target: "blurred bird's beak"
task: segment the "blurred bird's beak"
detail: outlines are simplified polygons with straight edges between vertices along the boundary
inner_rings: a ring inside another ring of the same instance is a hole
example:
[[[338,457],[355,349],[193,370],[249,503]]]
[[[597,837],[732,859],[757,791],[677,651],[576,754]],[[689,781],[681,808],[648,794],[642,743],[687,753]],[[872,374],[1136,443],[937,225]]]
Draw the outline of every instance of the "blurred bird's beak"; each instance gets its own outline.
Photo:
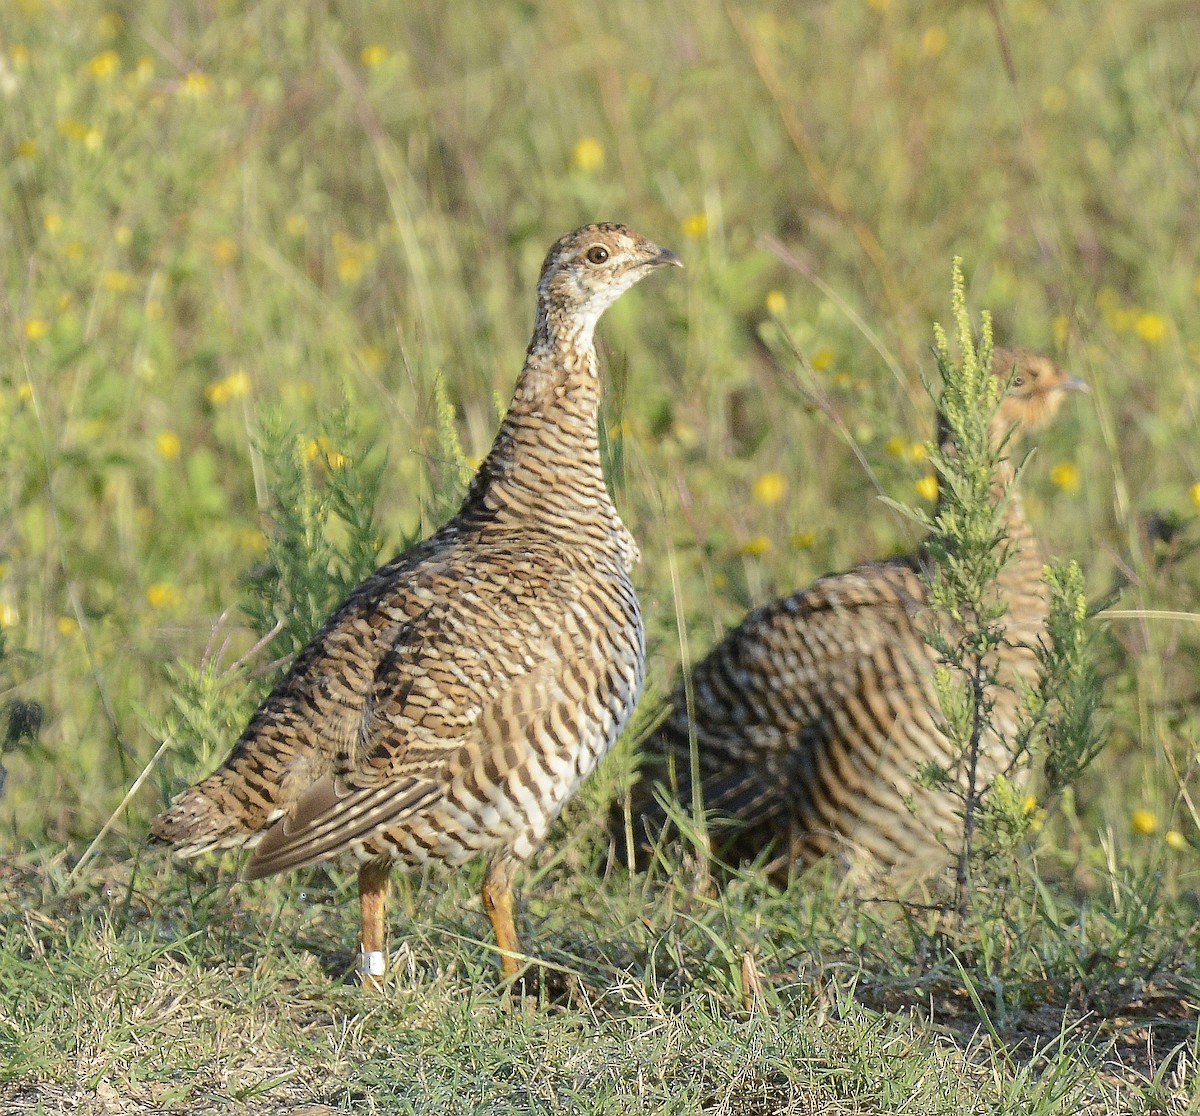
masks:
[[[1091,388],[1086,381],[1081,378],[1075,376],[1071,376],[1061,384],[1063,391],[1089,393]]]
[[[648,265],[657,267],[664,266],[684,266],[682,261],[675,253],[668,249],[663,248],[659,248],[656,256],[652,257],[647,261]]]

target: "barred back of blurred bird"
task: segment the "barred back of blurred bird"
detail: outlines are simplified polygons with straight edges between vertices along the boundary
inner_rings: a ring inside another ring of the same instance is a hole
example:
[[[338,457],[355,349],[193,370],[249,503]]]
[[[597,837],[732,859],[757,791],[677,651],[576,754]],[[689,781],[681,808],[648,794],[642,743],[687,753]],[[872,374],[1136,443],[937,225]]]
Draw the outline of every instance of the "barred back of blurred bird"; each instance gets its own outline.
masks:
[[[673,691],[666,720],[647,744],[630,803],[637,858],[671,831],[662,795],[690,810],[693,798],[692,750],[710,838],[716,850],[729,859],[752,859],[773,843],[781,865],[807,864],[834,852],[856,866],[902,867],[910,875],[939,868],[961,829],[960,802],[951,792],[919,786],[918,771],[933,763],[950,772],[962,769],[939,725],[941,715],[933,684],[934,652],[923,637],[929,620],[923,551],[821,578],[811,586],[756,610],[724,637]],[[1048,613],[1041,554],[1015,490],[1008,493],[1004,525],[1013,556],[997,582],[1009,605],[995,691],[994,732],[984,741],[978,773],[986,783],[1008,766],[1017,725],[1019,684],[1036,680],[1035,647]],[[992,428],[995,441],[1033,429],[1052,419],[1067,391],[1083,386],[1046,357],[1024,350],[997,348],[991,368],[1006,380],[1016,370]],[[612,823],[619,840],[627,825],[622,806]],[[1012,481],[1011,465],[1001,461],[999,482]]]
[[[462,863],[481,853],[491,858],[484,896],[509,973],[517,968],[510,882],[516,867],[538,847],[555,816],[620,732],[640,692],[644,669],[642,620],[628,573],[639,552],[609,497],[602,474],[597,426],[600,389],[593,334],[601,313],[634,283],[678,258],[619,224],[582,227],[554,244],[542,268],[534,332],[507,416],[456,517],[424,542],[393,559],[351,592],[258,709],[221,769],[183,794],[153,824],[153,835],[188,856],[217,848],[254,847],[245,875],[251,879],[347,853],[362,865],[363,949],[376,976],[381,969],[382,898],[389,864]]]

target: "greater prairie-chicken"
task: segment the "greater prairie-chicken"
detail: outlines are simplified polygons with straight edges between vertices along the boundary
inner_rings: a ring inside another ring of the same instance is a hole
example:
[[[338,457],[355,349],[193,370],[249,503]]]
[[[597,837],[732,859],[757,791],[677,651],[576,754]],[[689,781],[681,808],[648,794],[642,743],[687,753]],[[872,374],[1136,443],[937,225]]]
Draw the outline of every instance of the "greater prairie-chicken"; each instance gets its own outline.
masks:
[[[667,832],[667,817],[658,797],[671,782],[683,806],[693,803],[691,740],[694,735],[701,795],[713,846],[731,859],[751,859],[773,841],[785,865],[805,865],[836,851],[851,865],[897,867],[914,876],[937,868],[961,827],[953,794],[918,785],[918,770],[930,764],[960,771],[943,732],[932,683],[935,653],[923,638],[928,596],[921,572],[927,556],[921,551],[821,578],[809,587],[757,609],[723,638],[674,690],[667,718],[645,746],[641,770],[631,798],[635,842],[642,852]],[[1008,602],[994,714],[996,735],[984,741],[979,773],[986,781],[1008,765],[1018,706],[1017,686],[1036,678],[1035,648],[1047,614],[1041,555],[1015,490],[1008,495],[1004,524],[1013,554],[998,583]],[[1036,428],[1054,417],[1066,392],[1084,386],[1044,356],[1024,350],[996,348],[991,368],[1005,380],[1016,369],[993,426],[995,440]],[[1003,459],[997,482],[1010,483],[1013,467]],[[612,820],[618,835],[625,830],[624,811],[618,806]]]
[[[428,539],[391,560],[350,593],[256,711],[226,762],[211,776],[183,793],[153,822],[152,834],[185,856],[245,846],[254,849],[243,873],[250,880],[346,854],[359,863],[364,981],[385,971],[384,920],[388,876],[393,863],[460,865],[481,854],[489,858],[482,894],[507,976],[517,972],[520,948],[513,917],[512,881],[516,870],[541,843],[552,821],[618,735],[635,705],[644,675],[643,627],[629,572],[640,554],[609,496],[602,473],[597,425],[600,390],[593,330],[605,309],[641,278],[680,259],[621,225],[596,224],[577,229],[551,247],[538,281],[536,326],[508,413],[456,516]]]

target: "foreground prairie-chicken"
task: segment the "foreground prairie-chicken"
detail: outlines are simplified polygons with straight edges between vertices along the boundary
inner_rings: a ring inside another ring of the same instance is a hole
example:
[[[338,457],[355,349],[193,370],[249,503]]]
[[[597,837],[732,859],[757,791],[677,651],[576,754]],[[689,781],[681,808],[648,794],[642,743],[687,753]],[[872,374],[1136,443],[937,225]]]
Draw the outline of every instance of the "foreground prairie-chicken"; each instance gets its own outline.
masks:
[[[907,877],[936,869],[961,826],[954,795],[918,786],[918,770],[932,762],[951,772],[961,769],[938,725],[940,716],[932,682],[935,654],[922,637],[927,592],[920,576],[925,555],[919,552],[821,578],[808,588],[757,609],[723,639],[674,690],[667,719],[647,744],[631,803],[635,852],[644,852],[668,831],[660,796],[670,784],[685,807],[693,802],[691,739],[694,733],[698,780],[713,846],[730,859],[751,859],[773,841],[784,865],[807,864],[835,851],[859,868],[896,867]],[[999,581],[1009,604],[993,721],[999,734],[984,741],[980,773],[987,781],[1008,765],[1017,712],[1017,683],[1035,680],[1035,648],[1047,615],[1041,556],[1016,492],[1009,493],[1005,524],[1014,555]],[[1083,386],[1047,358],[1025,350],[995,349],[992,369],[1006,379],[1017,369],[993,427],[995,439],[1035,428],[1054,417],[1065,393]],[[1012,481],[1012,466],[1005,460],[999,467],[1001,485]],[[624,810],[612,819],[618,835],[625,831]]]
[[[479,854],[489,858],[482,894],[508,976],[517,971],[520,948],[513,919],[512,882],[516,869],[538,847],[555,817],[616,738],[635,705],[645,673],[642,621],[629,574],[639,552],[609,497],[602,474],[597,426],[600,389],[593,333],[600,315],[630,286],[678,258],[619,224],[596,224],[577,229],[551,247],[538,282],[536,327],[507,416],[457,515],[427,540],[393,559],[350,593],[255,713],[228,759],[213,775],[185,792],[153,823],[152,834],[185,856],[243,846],[254,848],[243,875],[253,879],[345,854],[359,862],[364,980],[383,974],[385,889],[392,863],[462,865]]]

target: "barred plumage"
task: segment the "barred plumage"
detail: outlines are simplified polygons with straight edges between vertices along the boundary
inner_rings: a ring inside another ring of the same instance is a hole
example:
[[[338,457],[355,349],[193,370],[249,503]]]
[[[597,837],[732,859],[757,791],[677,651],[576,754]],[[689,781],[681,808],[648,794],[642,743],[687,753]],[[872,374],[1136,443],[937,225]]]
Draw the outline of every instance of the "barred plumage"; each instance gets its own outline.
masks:
[[[684,681],[676,685],[667,719],[647,744],[639,781],[632,794],[634,830],[642,851],[665,833],[666,814],[656,796],[671,783],[684,806],[692,803],[691,738],[694,733],[701,793],[714,846],[733,859],[750,859],[774,840],[784,864],[806,864],[835,851],[853,865],[899,867],[906,876],[936,869],[962,826],[951,793],[919,787],[916,773],[928,763],[953,771],[957,760],[938,725],[940,715],[932,684],[934,653],[922,637],[928,594],[919,574],[927,556],[920,552],[821,578],[810,587],[753,611],[694,668],[690,677],[691,717]],[[988,781],[1008,764],[1018,705],[1015,683],[1035,680],[1035,647],[1047,614],[1041,556],[1016,492],[1009,493],[1005,525],[1014,553],[999,582],[1009,604],[993,720],[998,733],[984,741],[979,773]],[[1066,391],[1083,386],[1047,358],[1024,350],[996,349],[992,367],[998,376],[1018,371],[995,424],[997,435],[1031,429],[1052,418]],[[1002,483],[1011,480],[1011,466],[1001,462]],[[624,830],[623,811],[613,828]]]
[[[599,386],[593,332],[600,315],[625,290],[660,266],[679,264],[678,258],[618,224],[579,228],[553,245],[541,272],[535,330],[508,414],[456,517],[425,541],[386,564],[353,591],[312,640],[252,718],[228,759],[216,773],[182,794],[153,824],[153,837],[174,844],[183,856],[242,845],[255,848],[243,875],[252,879],[346,853],[361,863],[364,975],[382,973],[384,896],[390,864],[463,863],[481,853],[491,857],[483,892],[507,974],[517,971],[519,946],[512,917],[511,876],[543,839],[551,822],[617,736],[636,703],[645,671],[642,623],[629,572],[639,553],[604,487],[598,437]]]

